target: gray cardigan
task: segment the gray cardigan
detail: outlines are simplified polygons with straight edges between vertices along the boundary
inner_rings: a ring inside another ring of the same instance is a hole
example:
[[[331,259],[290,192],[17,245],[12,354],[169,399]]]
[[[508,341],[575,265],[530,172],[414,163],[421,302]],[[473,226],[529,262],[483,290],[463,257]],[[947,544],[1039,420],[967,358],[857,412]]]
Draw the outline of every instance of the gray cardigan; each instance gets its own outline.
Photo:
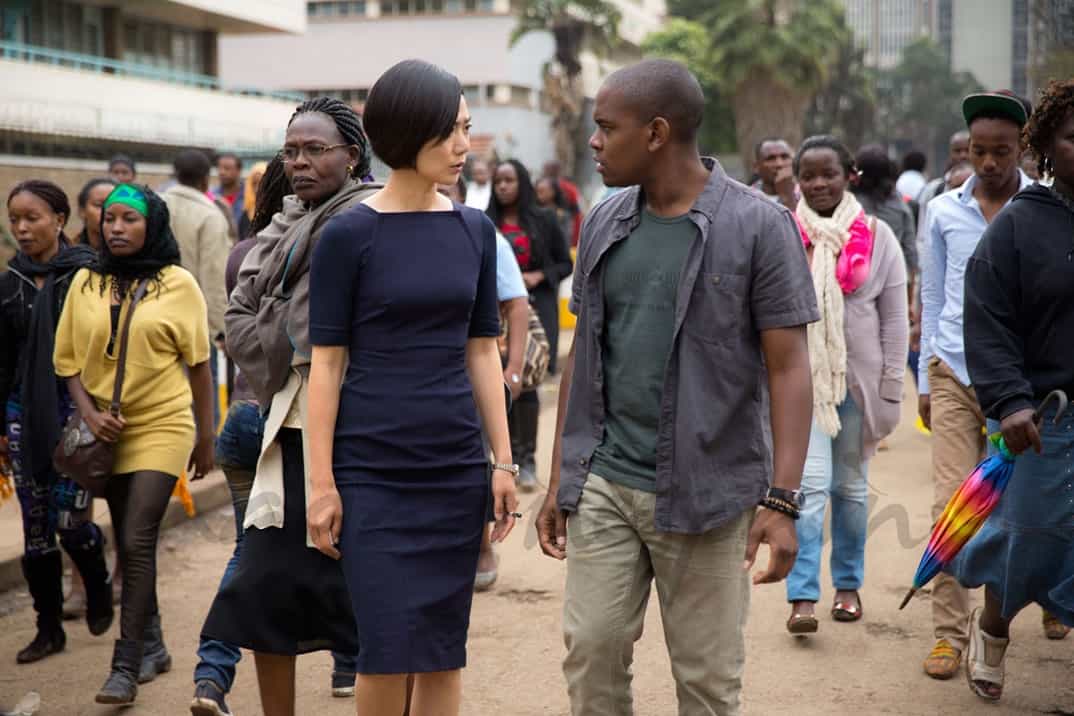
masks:
[[[864,414],[863,433],[863,455],[867,458],[874,454],[880,441],[895,429],[901,413],[901,405],[908,346],[907,278],[903,252],[891,228],[877,218],[870,272],[866,282],[853,293],[845,297],[845,328],[847,351],[847,380],[848,390]]]

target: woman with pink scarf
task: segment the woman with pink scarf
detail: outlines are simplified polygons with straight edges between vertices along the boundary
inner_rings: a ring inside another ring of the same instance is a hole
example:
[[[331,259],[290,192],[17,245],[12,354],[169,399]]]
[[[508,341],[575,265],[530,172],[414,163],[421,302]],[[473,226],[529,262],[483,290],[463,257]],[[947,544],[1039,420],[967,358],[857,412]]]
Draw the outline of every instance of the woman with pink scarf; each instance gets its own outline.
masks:
[[[810,261],[821,319],[807,328],[814,395],[813,423],[801,487],[804,504],[797,527],[800,554],[786,584],[791,613],[786,629],[794,635],[810,634],[819,630],[814,606],[820,597],[819,575],[825,512],[829,500],[832,507],[831,573],[835,592],[831,615],[835,621],[855,622],[863,616],[860,592],[863,581],[868,508],[867,466],[879,443],[896,426],[900,413],[908,332],[905,259],[893,231],[882,221],[867,215],[848,188],[856,173],[850,153],[840,141],[830,136],[814,136],[802,143],[793,165],[802,194],[796,214]]]

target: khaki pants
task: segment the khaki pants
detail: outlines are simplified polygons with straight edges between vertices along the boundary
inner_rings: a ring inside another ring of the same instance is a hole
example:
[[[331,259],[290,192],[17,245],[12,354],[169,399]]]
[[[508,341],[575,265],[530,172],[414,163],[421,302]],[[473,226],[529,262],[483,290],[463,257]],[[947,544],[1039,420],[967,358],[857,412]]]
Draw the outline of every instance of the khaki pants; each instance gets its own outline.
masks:
[[[941,515],[948,501],[964,480],[985,455],[984,418],[972,388],[963,385],[948,365],[938,359],[933,359],[928,366],[929,386],[931,397],[931,412],[934,497],[933,520]],[[941,573],[933,580],[932,601],[935,639],[948,639],[954,648],[964,651],[968,640],[967,628],[969,616],[969,592],[948,574]]]
[[[744,660],[744,631],[751,589],[743,562],[753,509],[725,525],[701,535],[685,535],[657,532],[653,524],[656,495],[618,485],[590,474],[576,512],[568,520],[568,563],[564,621],[567,655],[564,666],[573,716],[630,716],[633,712],[631,668],[634,644],[640,638],[652,583],[655,579],[669,655],[676,684],[680,716],[737,716]]]

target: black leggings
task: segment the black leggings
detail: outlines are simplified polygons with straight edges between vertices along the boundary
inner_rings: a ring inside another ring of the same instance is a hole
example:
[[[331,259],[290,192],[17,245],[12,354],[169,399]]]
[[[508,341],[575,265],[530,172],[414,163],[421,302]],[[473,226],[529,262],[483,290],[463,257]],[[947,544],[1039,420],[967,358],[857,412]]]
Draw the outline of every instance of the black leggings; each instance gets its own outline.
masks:
[[[156,550],[161,523],[178,477],[155,471],[138,471],[114,476],[108,483],[106,494],[117,544],[123,583],[120,624],[121,639],[141,640],[148,619],[158,611],[156,588]]]

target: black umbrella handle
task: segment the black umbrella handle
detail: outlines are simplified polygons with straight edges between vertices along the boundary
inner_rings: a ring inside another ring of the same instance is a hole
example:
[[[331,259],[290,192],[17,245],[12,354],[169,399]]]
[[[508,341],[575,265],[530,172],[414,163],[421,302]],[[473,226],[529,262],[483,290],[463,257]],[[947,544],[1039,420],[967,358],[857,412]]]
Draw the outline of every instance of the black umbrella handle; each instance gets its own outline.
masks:
[[[1044,413],[1049,404],[1054,400],[1058,403],[1057,411],[1052,423],[1058,425],[1062,417],[1067,410],[1069,404],[1068,397],[1063,390],[1057,389],[1050,392],[1043,400],[1033,414],[1034,422],[1040,423],[1043,418]]]

